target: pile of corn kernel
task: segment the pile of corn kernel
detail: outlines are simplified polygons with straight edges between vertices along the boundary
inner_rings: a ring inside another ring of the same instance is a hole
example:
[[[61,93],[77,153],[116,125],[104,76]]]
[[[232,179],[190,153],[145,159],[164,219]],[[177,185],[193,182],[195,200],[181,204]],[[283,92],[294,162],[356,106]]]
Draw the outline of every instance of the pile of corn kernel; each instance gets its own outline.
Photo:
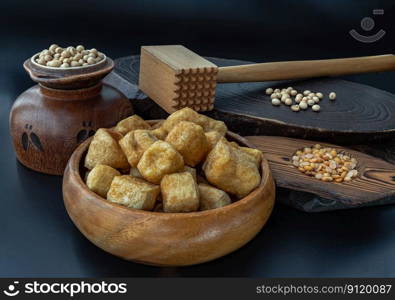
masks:
[[[45,66],[61,68],[80,67],[85,66],[92,65],[101,61],[104,59],[104,54],[98,51],[94,48],[86,50],[84,46],[80,45],[76,46],[77,47],[70,46],[66,48],[62,48],[56,44],[53,44],[47,49],[42,50],[38,56],[34,59],[36,63]]]
[[[312,111],[319,112],[321,108],[319,104],[324,97],[323,93],[319,92],[315,93],[309,90],[306,90],[300,93],[292,87],[288,87],[280,90],[281,89],[266,88],[266,94],[270,96],[272,105],[276,106],[280,106],[282,103],[290,107],[291,111],[297,112],[301,110],[305,110],[311,107]],[[336,93],[332,92],[328,95],[330,100],[336,100]],[[291,98],[294,97],[294,99]]]
[[[298,150],[292,158],[292,164],[305,174],[326,182],[331,182],[333,181],[338,183],[350,181],[358,175],[358,171],[356,170],[357,160],[343,153],[338,153],[335,149],[327,147],[323,147],[317,144],[312,147],[307,147],[301,150]]]

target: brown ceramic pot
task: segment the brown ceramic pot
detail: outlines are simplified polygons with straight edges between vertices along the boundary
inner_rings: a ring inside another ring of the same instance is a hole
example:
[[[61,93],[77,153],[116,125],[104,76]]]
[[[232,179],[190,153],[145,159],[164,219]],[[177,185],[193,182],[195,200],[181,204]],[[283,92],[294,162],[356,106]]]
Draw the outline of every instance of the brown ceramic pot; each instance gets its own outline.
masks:
[[[39,84],[32,87],[20,95],[15,102],[10,113],[10,130],[17,158],[23,165],[40,172],[56,175],[62,175],[67,162],[75,148],[95,132],[97,128],[114,126],[117,122],[125,118],[133,113],[132,106],[126,97],[114,88],[101,83],[101,79],[112,70],[114,63],[108,56],[104,61],[96,65],[82,68],[60,69],[49,68],[37,65],[30,59],[25,61],[24,66],[31,78]]]

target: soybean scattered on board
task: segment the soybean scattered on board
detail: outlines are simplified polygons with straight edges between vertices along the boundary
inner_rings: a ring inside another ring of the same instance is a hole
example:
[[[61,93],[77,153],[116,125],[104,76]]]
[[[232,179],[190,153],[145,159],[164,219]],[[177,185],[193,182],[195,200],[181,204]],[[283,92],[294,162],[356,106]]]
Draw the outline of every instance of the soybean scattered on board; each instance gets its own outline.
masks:
[[[290,107],[293,112],[297,112],[303,110],[307,110],[310,106],[313,112],[318,112],[322,109],[319,104],[324,98],[324,94],[320,92],[313,92],[309,90],[304,90],[303,92],[299,92],[291,86],[287,88],[280,89],[266,88],[266,94],[270,96],[272,105],[275,106],[279,106],[283,104]],[[330,92],[328,98],[332,101],[336,99],[336,92]]]

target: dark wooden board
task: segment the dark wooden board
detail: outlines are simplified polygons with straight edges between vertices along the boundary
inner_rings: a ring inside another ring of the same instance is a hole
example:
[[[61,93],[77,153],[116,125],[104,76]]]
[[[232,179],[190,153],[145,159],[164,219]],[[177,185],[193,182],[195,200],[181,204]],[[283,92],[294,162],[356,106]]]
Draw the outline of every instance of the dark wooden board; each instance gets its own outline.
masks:
[[[395,138],[395,96],[390,93],[368,86],[335,78],[321,78],[298,81],[251,83],[219,84],[217,88],[215,109],[207,115],[226,121],[230,129],[244,135],[278,135],[319,140],[324,140],[342,144],[358,144]],[[116,59],[114,74],[111,74],[108,80],[127,95],[131,99],[135,99],[136,111],[142,110],[150,113],[149,118],[159,118],[165,116],[165,112],[138,90],[139,55]],[[327,98],[320,103],[323,111],[316,113],[310,110],[296,113],[284,106],[276,107],[271,105],[269,97],[265,95],[265,88],[270,87],[286,87],[290,85],[300,90],[307,89],[327,94],[332,91],[336,92],[338,96],[336,101],[330,102]],[[206,58],[219,66],[225,66],[252,63],[244,61],[215,58]]]
[[[314,194],[326,199],[332,199],[353,206],[390,198],[395,196],[395,165],[386,162],[382,160],[366,154],[350,149],[325,143],[321,143],[322,146],[328,146],[334,148],[339,152],[342,151],[357,159],[357,169],[359,173],[357,177],[349,182],[337,183],[321,181],[306,175],[293,166],[291,158],[297,150],[307,147],[313,146],[316,142],[300,139],[295,139],[283,137],[265,136],[251,136],[245,138],[263,152],[270,165],[277,186],[310,193]]]
[[[391,163],[395,164],[395,138],[382,138],[386,135],[380,134],[376,135],[370,134],[366,135],[362,134],[352,134],[353,139],[350,139],[350,134],[328,133],[325,135],[316,135],[314,131],[293,127],[291,131],[288,125],[243,115],[219,111],[217,107],[213,112],[209,112],[211,116],[225,121],[229,129],[241,135],[267,135],[271,136],[275,135],[296,137],[327,142],[344,145],[350,145],[349,147],[374,156],[379,157]],[[138,56],[120,58],[115,60],[115,70],[107,76],[104,81],[118,89],[131,99],[136,113],[141,115],[146,119],[157,119],[166,118],[168,114],[142,92],[138,88],[137,82],[139,65]],[[289,194],[285,197],[280,198],[284,202],[298,209],[311,212],[314,211],[322,211],[355,207],[350,201],[340,202],[336,200],[330,200],[320,196],[315,196],[314,194],[291,190],[279,189]],[[367,203],[370,205],[387,203],[391,202],[391,198],[381,201]],[[225,84],[221,88],[226,88],[230,84]],[[219,61],[228,61],[220,59],[211,59]],[[283,84],[288,86],[288,82]]]

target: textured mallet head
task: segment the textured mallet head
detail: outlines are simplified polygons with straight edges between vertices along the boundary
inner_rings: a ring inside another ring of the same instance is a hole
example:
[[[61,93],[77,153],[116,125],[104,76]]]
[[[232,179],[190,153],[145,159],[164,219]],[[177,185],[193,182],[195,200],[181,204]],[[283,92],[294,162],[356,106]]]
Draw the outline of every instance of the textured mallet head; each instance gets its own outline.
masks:
[[[164,46],[142,46],[141,51],[140,71],[139,80],[139,88],[152,99],[168,112],[171,113],[184,107],[189,107],[197,111],[205,111],[212,110],[214,106],[216,79],[218,71],[218,67],[195,53],[180,45],[168,45]]]

